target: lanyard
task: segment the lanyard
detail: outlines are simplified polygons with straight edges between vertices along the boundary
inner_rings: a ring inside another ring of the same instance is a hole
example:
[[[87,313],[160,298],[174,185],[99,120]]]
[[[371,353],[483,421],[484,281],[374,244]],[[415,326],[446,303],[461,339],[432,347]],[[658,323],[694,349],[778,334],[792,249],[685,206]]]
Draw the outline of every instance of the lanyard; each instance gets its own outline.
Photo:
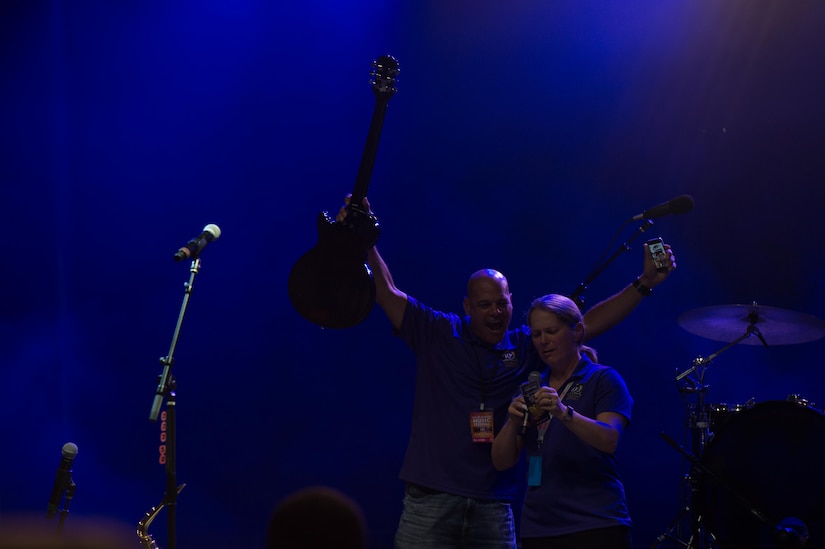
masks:
[[[489,376],[484,376],[484,368],[478,354],[478,349],[474,344],[472,351],[475,357],[479,378],[481,382],[481,395],[480,410],[485,410],[485,406],[488,389],[494,377],[498,367],[499,358],[494,356],[496,352],[485,353],[485,355],[494,355],[492,367],[491,366]]]
[[[540,449],[544,440],[545,434],[549,426],[550,422],[554,416],[550,415],[547,420],[541,424],[537,426],[538,435],[537,440],[537,444]],[[573,384],[573,379],[568,380],[561,394],[558,396],[559,402],[563,401],[567,393]]]

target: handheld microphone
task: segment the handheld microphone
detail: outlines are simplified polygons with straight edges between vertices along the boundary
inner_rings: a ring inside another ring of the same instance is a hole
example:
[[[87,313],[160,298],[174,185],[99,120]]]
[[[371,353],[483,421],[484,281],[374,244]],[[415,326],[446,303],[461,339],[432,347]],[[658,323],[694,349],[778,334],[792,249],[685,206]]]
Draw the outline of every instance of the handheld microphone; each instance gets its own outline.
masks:
[[[522,394],[525,402],[523,422],[521,426],[520,433],[523,437],[527,432],[531,413],[530,409],[535,403],[535,393],[540,388],[542,375],[539,371],[531,371],[528,376],[528,380],[521,387]]]
[[[214,224],[207,224],[204,228],[202,233],[191,240],[174,254],[175,261],[181,261],[189,258],[196,259],[208,243],[219,238],[221,234],[220,228]]]
[[[694,199],[689,195],[685,194],[677,197],[669,201],[659,204],[632,217],[630,221],[635,221],[643,219],[651,219],[661,217],[672,214],[681,214],[686,213],[692,210],[694,205]]]
[[[523,408],[524,413],[523,422],[521,426],[520,433],[523,437],[525,435],[528,429],[528,425],[530,416],[529,408],[525,405]]]
[[[47,513],[47,518],[53,518],[58,511],[63,493],[71,483],[71,465],[78,452],[78,446],[71,442],[67,442],[62,448],[62,458],[56,474],[56,476],[48,506]]]

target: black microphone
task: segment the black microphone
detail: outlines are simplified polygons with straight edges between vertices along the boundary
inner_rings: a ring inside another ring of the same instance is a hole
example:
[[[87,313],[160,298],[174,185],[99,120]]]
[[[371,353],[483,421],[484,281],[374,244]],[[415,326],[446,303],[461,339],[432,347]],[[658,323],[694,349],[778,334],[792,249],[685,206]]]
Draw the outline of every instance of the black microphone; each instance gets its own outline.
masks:
[[[661,217],[672,214],[681,214],[686,213],[692,210],[694,205],[694,199],[689,195],[685,194],[677,197],[667,202],[662,203],[642,212],[632,217],[630,221],[635,221],[643,219],[649,219]]]
[[[528,380],[521,386],[523,398],[525,402],[525,406],[523,422],[519,433],[524,436],[527,431],[531,413],[529,409],[535,402],[535,392],[540,388],[541,384],[542,374],[537,371],[531,371],[528,376]]]
[[[71,483],[71,465],[78,452],[78,446],[71,442],[67,442],[62,448],[62,458],[56,474],[56,476],[48,506],[47,513],[47,518],[53,518],[58,511],[60,503],[63,493]]]
[[[198,257],[200,253],[208,243],[219,238],[221,234],[220,228],[214,224],[208,224],[204,228],[202,233],[188,242],[185,246],[181,247],[174,255],[175,261],[180,261],[189,258],[194,259]]]

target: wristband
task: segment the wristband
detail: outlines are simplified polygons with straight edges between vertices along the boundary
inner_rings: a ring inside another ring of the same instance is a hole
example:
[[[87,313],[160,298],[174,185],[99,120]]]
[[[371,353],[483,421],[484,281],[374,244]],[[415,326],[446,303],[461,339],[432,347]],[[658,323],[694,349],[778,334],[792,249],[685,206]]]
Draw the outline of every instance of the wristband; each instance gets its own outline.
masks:
[[[565,421],[572,421],[574,412],[573,406],[567,405],[567,409],[565,418]]]
[[[650,296],[653,290],[640,282],[640,277],[632,281],[632,286],[641,294],[644,296]]]

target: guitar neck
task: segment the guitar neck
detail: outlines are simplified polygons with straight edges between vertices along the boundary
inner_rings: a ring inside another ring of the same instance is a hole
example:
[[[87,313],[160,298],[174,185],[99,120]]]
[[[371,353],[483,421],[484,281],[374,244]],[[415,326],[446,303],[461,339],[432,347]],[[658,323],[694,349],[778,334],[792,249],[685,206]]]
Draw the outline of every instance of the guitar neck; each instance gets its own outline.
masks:
[[[361,205],[363,199],[367,194],[372,172],[374,165],[384,120],[389,101],[387,99],[379,97],[376,101],[368,134],[360,165],[355,184],[353,189],[350,203],[357,206]]]
[[[350,204],[359,208],[367,194],[387,107],[390,99],[396,91],[395,84],[398,71],[398,62],[390,55],[378,57],[373,63],[372,82],[376,101],[368,134],[353,192],[351,198]]]

